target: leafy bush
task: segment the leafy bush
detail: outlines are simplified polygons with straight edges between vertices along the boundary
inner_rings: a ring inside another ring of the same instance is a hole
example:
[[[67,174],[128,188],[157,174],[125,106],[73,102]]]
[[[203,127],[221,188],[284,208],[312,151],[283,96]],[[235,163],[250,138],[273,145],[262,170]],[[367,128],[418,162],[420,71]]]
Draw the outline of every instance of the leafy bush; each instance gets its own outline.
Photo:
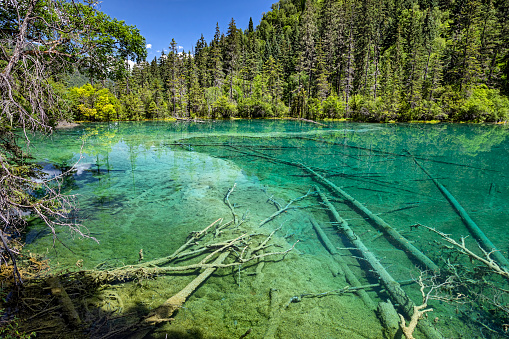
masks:
[[[217,100],[217,101],[212,104],[212,118],[216,118],[220,117],[225,118],[230,118],[235,116],[237,111],[237,107],[235,103],[230,102],[228,98],[224,95]]]
[[[79,120],[98,121],[107,121],[117,118],[117,113],[119,110],[119,103],[115,96],[106,88],[95,87],[90,84],[87,84],[81,87],[75,87],[70,89],[70,96],[72,103],[72,108],[75,119]]]
[[[273,116],[276,117],[282,117],[287,116],[289,112],[289,108],[283,103],[280,101],[279,101],[274,105],[272,106],[273,112]]]
[[[248,118],[261,118],[269,116],[272,116],[273,112],[272,107],[269,103],[258,98],[251,97],[243,100],[237,106],[239,117]]]
[[[307,102],[308,113],[307,117],[311,119],[322,118],[322,105],[320,100],[316,98],[309,98]]]
[[[489,121],[492,122],[506,120],[509,116],[509,99],[500,95],[498,89],[489,89],[484,84],[473,88],[469,96],[462,103],[454,117],[455,120],[467,120],[479,122]]]
[[[342,118],[345,116],[345,103],[339,99],[336,95],[332,95],[327,98],[327,99],[323,101],[322,106],[323,118],[329,118],[333,119]]]
[[[371,122],[375,122],[388,121],[396,117],[385,109],[383,100],[380,96],[375,99],[369,98],[365,96],[359,95],[353,95],[351,102],[352,112],[350,115],[351,118],[357,121]]]

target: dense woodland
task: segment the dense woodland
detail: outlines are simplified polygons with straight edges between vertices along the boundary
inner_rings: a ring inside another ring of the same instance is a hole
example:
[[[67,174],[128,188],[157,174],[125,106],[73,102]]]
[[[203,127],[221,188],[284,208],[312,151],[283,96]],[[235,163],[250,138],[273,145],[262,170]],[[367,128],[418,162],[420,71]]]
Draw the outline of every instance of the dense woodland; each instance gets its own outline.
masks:
[[[322,0],[280,0],[265,14],[256,28],[251,20],[246,31],[239,29],[233,18],[224,32],[217,25],[213,40],[208,42],[201,36],[192,52],[177,52],[177,42],[171,41],[168,53],[150,61],[137,63],[128,76],[116,81],[102,82],[71,89],[74,117],[79,120],[146,119],[175,117],[250,118],[291,116],[311,119],[334,118],[350,118],[361,121],[399,121],[422,120],[471,121],[506,121],[509,113],[509,0],[473,1],[468,1]],[[83,78],[76,74],[66,79],[68,86],[83,84]]]

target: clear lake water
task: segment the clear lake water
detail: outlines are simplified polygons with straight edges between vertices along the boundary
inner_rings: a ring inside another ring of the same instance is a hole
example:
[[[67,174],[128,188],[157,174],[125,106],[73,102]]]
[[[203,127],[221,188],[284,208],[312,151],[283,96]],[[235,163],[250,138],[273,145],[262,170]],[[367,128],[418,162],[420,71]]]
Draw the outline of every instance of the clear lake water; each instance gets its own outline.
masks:
[[[48,227],[33,221],[26,233],[27,250],[45,255],[56,270],[105,269],[138,263],[141,248],[145,261],[167,256],[183,244],[191,232],[201,230],[218,218],[232,219],[232,212],[224,201],[229,188],[235,187],[229,198],[239,218],[244,217],[246,230],[267,235],[280,226],[274,237],[274,246],[265,251],[283,251],[295,244],[295,249],[283,259],[269,259],[263,266],[249,265],[219,270],[190,297],[173,322],[158,329],[152,336],[163,338],[166,330],[198,333],[204,338],[238,338],[251,328],[248,338],[384,338],[388,335],[375,310],[369,309],[355,293],[328,293],[350,286],[339,264],[327,250],[311,224],[311,219],[320,224],[339,254],[363,285],[379,283],[377,277],[341,231],[337,229],[329,211],[314,192],[314,184],[319,187],[358,236],[417,305],[423,303],[418,284],[407,282],[417,279],[423,269],[372,223],[342,198],[296,164],[305,164],[341,188],[390,225],[444,270],[454,267],[465,280],[477,276],[488,282],[477,289],[451,288],[429,301],[428,321],[446,338],[506,338],[503,323],[508,320],[508,293],[492,287],[508,290],[507,280],[485,272],[480,263],[471,261],[439,236],[417,225],[434,227],[457,241],[466,236],[466,245],[476,253],[483,255],[459,214],[414,159],[448,190],[506,259],[509,251],[509,130],[507,125],[448,124],[368,124],[345,122],[325,122],[326,126],[291,120],[236,120],[199,123],[150,121],[84,124],[74,128],[58,130],[48,138],[35,138],[30,147],[37,161],[50,176],[76,163],[75,170],[63,180],[64,192],[75,195],[78,202],[76,216],[85,231],[99,242],[59,229],[56,243]],[[122,309],[112,300],[108,307],[118,307],[118,312],[140,303],[151,310],[197,276],[192,273],[153,279],[142,287],[126,284],[117,293],[123,298]],[[382,286],[366,290],[375,304],[388,298]],[[289,209],[260,227],[259,223],[293,200],[309,193],[308,197],[292,203]],[[304,295],[321,293],[325,295],[310,297]],[[457,296],[469,292],[477,295]],[[415,337],[423,337],[417,329]]]

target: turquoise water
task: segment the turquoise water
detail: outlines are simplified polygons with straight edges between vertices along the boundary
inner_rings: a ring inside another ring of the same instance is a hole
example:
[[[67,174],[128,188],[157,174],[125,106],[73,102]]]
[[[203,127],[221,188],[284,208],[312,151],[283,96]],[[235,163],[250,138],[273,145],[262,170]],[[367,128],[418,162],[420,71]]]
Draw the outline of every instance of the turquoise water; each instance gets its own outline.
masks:
[[[64,181],[65,191],[76,196],[79,203],[76,215],[89,235],[100,242],[81,238],[62,229],[55,247],[50,233],[44,225],[33,223],[26,235],[29,250],[45,254],[55,268],[108,268],[137,263],[142,248],[145,261],[167,256],[184,243],[190,232],[200,230],[218,218],[231,219],[231,212],[223,200],[228,189],[237,184],[231,198],[240,217],[248,211],[247,229],[267,234],[281,225],[275,240],[285,249],[299,239],[293,257],[264,265],[264,277],[245,274],[236,282],[236,272],[223,272],[199,289],[186,304],[193,316],[180,312],[172,326],[184,329],[204,326],[219,337],[238,337],[253,327],[253,337],[265,337],[267,326],[275,326],[275,338],[338,338],[346,336],[364,338],[383,338],[383,329],[372,310],[367,309],[354,293],[309,299],[283,307],[291,297],[302,293],[318,293],[343,288],[347,283],[330,254],[326,251],[309,221],[310,217],[318,221],[363,284],[376,283],[377,279],[363,260],[357,260],[358,252],[345,249],[353,247],[334,226],[327,210],[315,195],[294,203],[297,208],[282,214],[260,228],[259,223],[276,211],[275,200],[283,206],[318,185],[330,198],[338,211],[397,281],[416,279],[420,271],[412,261],[361,215],[299,167],[268,160],[266,156],[309,166],[343,189],[396,229],[444,270],[456,264],[479,271],[469,260],[443,242],[439,236],[410,225],[421,224],[436,228],[456,239],[467,235],[466,245],[480,255],[475,242],[456,211],[413,159],[411,155],[436,179],[445,186],[507,259],[509,248],[509,167],[509,135],[507,126],[457,124],[368,124],[332,122],[325,127],[299,121],[241,120],[197,124],[165,122],[90,124],[57,132],[49,139],[36,139],[31,150],[49,175],[78,161],[74,173]],[[489,283],[476,291],[458,287],[449,293],[478,293],[467,302],[445,302],[443,297],[429,302],[436,310],[428,315],[439,331],[448,337],[504,337],[503,324],[507,320],[507,294],[491,285],[507,289],[504,279],[482,274]],[[268,309],[270,288],[279,290],[283,310],[277,326]],[[422,301],[418,286],[411,283],[403,287],[418,306]],[[368,293],[377,302],[387,297],[376,287]],[[254,305],[249,310],[238,305]]]

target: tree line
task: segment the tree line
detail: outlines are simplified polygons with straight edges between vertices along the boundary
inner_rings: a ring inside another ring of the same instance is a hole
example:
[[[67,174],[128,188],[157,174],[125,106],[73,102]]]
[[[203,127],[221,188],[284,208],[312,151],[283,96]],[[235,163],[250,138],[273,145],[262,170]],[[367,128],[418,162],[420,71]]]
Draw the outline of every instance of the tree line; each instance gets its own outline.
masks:
[[[247,30],[239,29],[232,18],[224,34],[217,25],[212,41],[208,42],[201,36],[191,52],[179,52],[173,39],[167,52],[152,60],[137,63],[127,76],[105,84],[109,93],[101,92],[101,85],[72,90],[71,99],[75,118],[89,120],[127,119],[131,120],[175,117],[248,118],[289,116],[312,119],[335,118],[350,118],[361,121],[399,121],[422,120],[471,121],[506,121],[509,115],[509,0],[480,1],[396,0],[305,0],[281,0],[265,13],[256,29],[251,18]],[[102,112],[106,96],[114,109]]]

